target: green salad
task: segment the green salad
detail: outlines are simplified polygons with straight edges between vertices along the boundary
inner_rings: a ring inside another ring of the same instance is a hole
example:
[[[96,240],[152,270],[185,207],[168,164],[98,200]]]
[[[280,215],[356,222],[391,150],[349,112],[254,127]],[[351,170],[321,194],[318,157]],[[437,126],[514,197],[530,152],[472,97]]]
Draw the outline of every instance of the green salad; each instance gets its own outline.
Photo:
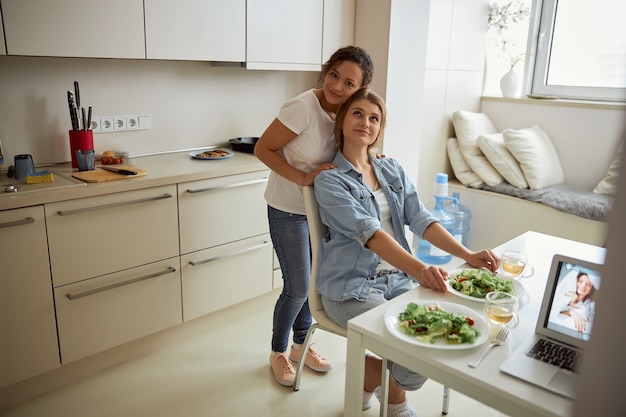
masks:
[[[514,294],[514,287],[512,281],[499,278],[493,273],[485,269],[465,269],[458,273],[451,274],[449,278],[449,282],[453,289],[465,295],[477,298],[485,298],[486,294],[493,291],[499,291]]]
[[[409,335],[413,336],[420,341],[426,343],[435,343],[439,338],[450,344],[473,343],[480,333],[474,326],[475,322],[471,317],[467,317],[463,314],[456,314],[445,311],[437,305],[421,305],[411,302],[407,306],[405,311],[399,314],[399,326]]]

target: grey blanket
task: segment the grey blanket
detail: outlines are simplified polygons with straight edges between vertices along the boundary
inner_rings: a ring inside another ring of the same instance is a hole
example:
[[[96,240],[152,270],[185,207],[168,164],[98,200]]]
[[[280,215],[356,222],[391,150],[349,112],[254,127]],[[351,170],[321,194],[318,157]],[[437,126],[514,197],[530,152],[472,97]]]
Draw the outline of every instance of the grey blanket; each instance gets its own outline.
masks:
[[[514,186],[506,182],[503,182],[495,186],[490,186],[483,183],[479,189],[508,195],[544,204],[554,208],[560,211],[576,215],[588,219],[602,221],[608,221],[610,213],[613,207],[613,197],[608,195],[598,194],[568,185],[557,185],[537,190],[523,189]]]

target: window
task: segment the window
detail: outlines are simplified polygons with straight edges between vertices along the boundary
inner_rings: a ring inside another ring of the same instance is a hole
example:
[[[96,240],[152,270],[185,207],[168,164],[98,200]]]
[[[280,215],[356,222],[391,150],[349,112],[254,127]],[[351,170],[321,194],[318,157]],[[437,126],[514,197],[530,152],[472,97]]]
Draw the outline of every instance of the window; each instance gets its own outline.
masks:
[[[543,0],[535,49],[530,55],[535,55],[534,68],[532,79],[532,93],[536,95],[548,95],[576,99],[626,101],[626,34],[623,21],[626,14],[626,1],[619,0]]]

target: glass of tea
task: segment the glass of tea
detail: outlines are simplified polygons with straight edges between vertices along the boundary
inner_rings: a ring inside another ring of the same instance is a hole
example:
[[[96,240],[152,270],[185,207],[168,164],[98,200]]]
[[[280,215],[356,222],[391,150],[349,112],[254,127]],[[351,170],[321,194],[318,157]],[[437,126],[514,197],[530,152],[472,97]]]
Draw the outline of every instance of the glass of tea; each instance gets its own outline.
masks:
[[[517,279],[528,278],[534,274],[534,269],[528,262],[528,258],[526,254],[520,251],[504,251],[500,257],[500,267],[501,271],[505,276]]]
[[[519,306],[519,300],[513,295],[505,292],[495,291],[487,294],[485,300],[484,311],[491,324],[496,327],[506,326],[510,328],[516,327],[519,323],[519,319],[516,313]]]

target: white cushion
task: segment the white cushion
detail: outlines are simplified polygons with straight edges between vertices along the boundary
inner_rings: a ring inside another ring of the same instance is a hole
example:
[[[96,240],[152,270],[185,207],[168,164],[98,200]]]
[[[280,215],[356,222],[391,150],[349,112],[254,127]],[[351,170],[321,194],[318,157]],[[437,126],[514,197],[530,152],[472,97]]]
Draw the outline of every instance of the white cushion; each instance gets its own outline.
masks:
[[[518,130],[506,129],[503,133],[504,141],[507,148],[513,156],[519,163],[528,184],[531,189],[540,189],[554,185],[562,184],[564,180],[564,174],[556,151],[547,133],[536,124],[530,127]]]
[[[502,176],[507,182],[516,187],[521,188],[528,188],[528,184],[526,180],[519,164],[506,147],[502,132],[488,135],[480,135],[477,139],[477,144],[487,159]]]
[[[623,146],[623,142],[618,149],[617,155],[611,163],[607,172],[605,176],[598,184],[593,191],[594,193],[610,195],[616,193],[620,164],[622,158]]]
[[[456,178],[464,185],[474,188],[478,188],[484,181],[474,173],[465,160],[461,152],[457,138],[449,138],[447,141],[447,151],[451,166]]]
[[[462,153],[467,163],[476,174],[488,185],[494,186],[504,181],[504,179],[490,163],[477,145],[477,137],[484,134],[492,134],[497,132],[492,122],[486,114],[466,111],[457,111],[452,114],[452,120],[454,128],[460,147]]]

